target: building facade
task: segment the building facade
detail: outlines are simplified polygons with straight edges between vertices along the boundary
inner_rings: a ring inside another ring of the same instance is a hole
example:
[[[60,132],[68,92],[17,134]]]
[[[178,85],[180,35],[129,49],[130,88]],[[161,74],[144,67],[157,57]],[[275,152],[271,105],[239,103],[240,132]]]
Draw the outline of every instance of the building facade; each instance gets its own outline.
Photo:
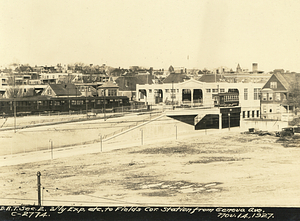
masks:
[[[137,85],[136,93],[138,101],[144,102],[150,105],[154,105],[158,104],[179,106],[186,105],[194,107],[204,107],[211,108],[216,106],[216,100],[219,94],[224,93],[236,92],[238,96],[238,104],[241,108],[241,113],[243,118],[260,118],[260,91],[264,84],[258,83],[239,83],[217,82],[206,83],[191,79],[186,81],[178,83],[151,84]]]
[[[292,120],[295,114],[295,105],[291,104],[289,101],[292,95],[290,92],[290,90],[293,84],[298,83],[299,85],[300,79],[300,74],[296,73],[283,73],[283,71],[278,70],[273,74],[263,87],[261,93],[261,106],[262,118],[267,119],[274,119],[279,120],[288,121]]]

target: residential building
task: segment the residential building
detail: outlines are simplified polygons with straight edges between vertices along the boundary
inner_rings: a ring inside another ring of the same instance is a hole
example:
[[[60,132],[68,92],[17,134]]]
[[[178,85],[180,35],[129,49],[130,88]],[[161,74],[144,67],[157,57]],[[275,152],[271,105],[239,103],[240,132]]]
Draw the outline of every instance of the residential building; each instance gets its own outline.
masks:
[[[75,97],[84,96],[74,84],[48,84],[46,88],[44,90],[41,95],[43,96],[58,97]]]
[[[119,86],[113,82],[111,81],[109,81],[107,82],[102,85],[97,87],[98,96],[118,96],[119,92]]]
[[[281,69],[277,69],[265,84],[262,89],[261,94],[261,110],[262,118],[267,119],[274,119],[286,121],[292,120],[295,113],[295,106],[289,102],[290,97],[293,96],[289,91],[294,83],[300,84],[300,73],[286,73]]]
[[[136,85],[139,84],[155,84],[159,83],[159,82],[158,78],[154,75],[146,74],[148,75],[139,75],[131,73],[126,74],[126,75],[118,77],[115,81],[116,83],[119,87],[119,95],[122,96],[127,96],[132,102],[132,100],[136,100]]]

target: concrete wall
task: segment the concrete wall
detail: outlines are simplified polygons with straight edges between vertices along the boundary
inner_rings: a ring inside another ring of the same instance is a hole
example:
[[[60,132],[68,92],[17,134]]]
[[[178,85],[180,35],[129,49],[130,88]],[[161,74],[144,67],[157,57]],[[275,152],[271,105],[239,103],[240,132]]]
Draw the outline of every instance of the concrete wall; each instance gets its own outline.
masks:
[[[161,139],[170,138],[170,140],[176,140],[176,126],[177,128],[177,137],[184,134],[188,134],[195,131],[194,126],[176,120],[166,116],[163,117],[151,122],[146,124],[142,126],[139,126],[130,131],[105,142],[110,143],[119,142],[121,141],[126,142],[130,142],[134,145],[141,145],[141,138],[143,135],[143,142],[145,143],[150,142],[155,139]]]
[[[267,131],[281,131],[282,128],[287,127],[288,127],[288,122],[278,121],[256,120],[258,121],[251,120],[247,121],[248,120],[241,120],[241,129],[245,131],[248,131],[249,128],[256,128],[260,130]]]

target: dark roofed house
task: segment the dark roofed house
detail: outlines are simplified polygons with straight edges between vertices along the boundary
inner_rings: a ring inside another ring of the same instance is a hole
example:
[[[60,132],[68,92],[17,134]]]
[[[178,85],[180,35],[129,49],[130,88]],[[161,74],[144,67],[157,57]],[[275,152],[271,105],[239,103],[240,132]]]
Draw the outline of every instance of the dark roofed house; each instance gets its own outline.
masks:
[[[300,84],[300,73],[283,73],[283,71],[277,71],[275,70],[273,74],[263,87],[261,93],[261,118],[275,119],[287,121],[292,119],[296,111],[297,105],[293,103],[291,103],[291,99],[294,95],[289,92],[295,83]]]
[[[180,73],[170,73],[165,79],[163,82],[164,83],[180,83],[190,79],[186,74]]]
[[[107,82],[102,85],[97,87],[98,96],[118,96],[118,92],[119,86],[113,82],[111,81],[109,81]]]
[[[158,83],[158,80],[156,76],[152,75],[130,75],[132,74],[128,75],[122,76],[116,79],[116,83],[117,83],[119,87],[119,91],[120,95],[129,97],[132,100],[134,100],[136,96],[136,85],[139,84],[149,84]]]
[[[80,96],[82,95],[78,88],[73,84],[49,84],[44,90],[42,93],[43,96],[60,97],[75,97]]]
[[[199,81],[208,83],[217,82],[224,82],[225,80],[224,76],[220,74],[204,74],[206,75],[202,75],[198,80]]]

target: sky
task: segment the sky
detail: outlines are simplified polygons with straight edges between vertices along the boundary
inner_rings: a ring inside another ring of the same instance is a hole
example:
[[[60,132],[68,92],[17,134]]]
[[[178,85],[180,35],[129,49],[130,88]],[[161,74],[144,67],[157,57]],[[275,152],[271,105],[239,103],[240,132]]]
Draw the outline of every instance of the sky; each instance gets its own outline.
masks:
[[[0,0],[0,66],[6,66],[13,63],[36,65],[72,64],[78,62],[127,68],[131,66],[139,66],[159,68],[178,67],[209,69],[217,68],[223,66],[235,70],[238,64],[244,69],[252,70],[252,63],[258,63],[258,69],[266,72],[276,69],[282,69],[300,72],[300,31],[299,27],[300,17],[300,1],[295,0],[160,0],[14,0]]]

